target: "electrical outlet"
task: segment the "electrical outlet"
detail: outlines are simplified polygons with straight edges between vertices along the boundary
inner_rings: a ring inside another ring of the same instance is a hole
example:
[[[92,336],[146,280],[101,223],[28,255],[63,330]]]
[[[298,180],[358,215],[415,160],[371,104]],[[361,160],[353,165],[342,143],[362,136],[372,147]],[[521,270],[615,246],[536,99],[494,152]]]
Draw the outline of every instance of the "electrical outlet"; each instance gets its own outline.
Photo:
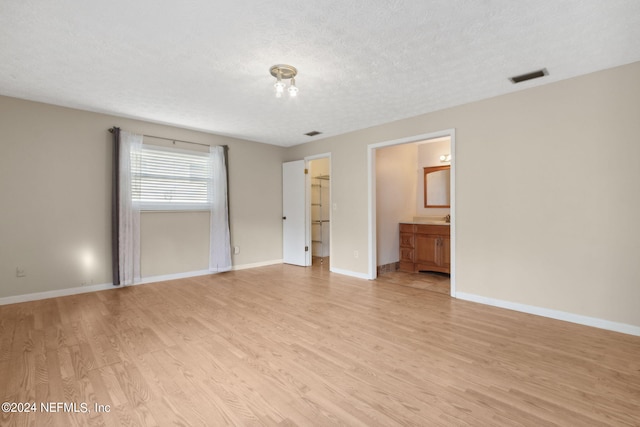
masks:
[[[359,252],[360,251],[356,250],[354,252],[354,258],[359,258]]]
[[[25,269],[21,267],[17,267],[16,270],[16,277],[25,277],[26,275],[26,271]]]
[[[234,250],[233,252],[234,254],[238,254],[240,253],[240,249],[239,246],[234,246]]]

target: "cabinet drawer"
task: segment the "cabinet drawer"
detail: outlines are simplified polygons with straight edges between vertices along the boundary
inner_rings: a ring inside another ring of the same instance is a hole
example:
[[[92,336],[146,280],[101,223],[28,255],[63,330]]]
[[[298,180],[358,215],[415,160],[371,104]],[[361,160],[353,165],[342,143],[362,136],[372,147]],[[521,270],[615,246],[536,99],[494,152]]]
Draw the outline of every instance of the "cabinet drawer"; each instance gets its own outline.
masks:
[[[416,226],[416,233],[421,234],[427,234],[445,236],[450,236],[450,226],[446,225],[421,224],[420,224]]]
[[[415,241],[414,236],[414,234],[406,233],[401,233],[400,236],[400,245],[401,247],[414,248]]]
[[[401,261],[413,262],[414,260],[414,249],[406,248],[400,248],[400,261],[403,262]]]
[[[401,234],[403,232],[410,233],[414,233],[416,225],[412,224],[408,224],[400,223],[399,226]]]

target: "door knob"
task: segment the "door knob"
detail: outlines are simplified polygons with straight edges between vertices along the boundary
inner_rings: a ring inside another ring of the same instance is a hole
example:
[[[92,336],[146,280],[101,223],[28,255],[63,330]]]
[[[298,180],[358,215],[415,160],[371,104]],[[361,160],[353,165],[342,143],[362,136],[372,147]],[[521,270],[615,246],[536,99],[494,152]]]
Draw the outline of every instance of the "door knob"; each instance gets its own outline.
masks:
[[[283,216],[282,219],[285,220],[287,219],[286,216]]]

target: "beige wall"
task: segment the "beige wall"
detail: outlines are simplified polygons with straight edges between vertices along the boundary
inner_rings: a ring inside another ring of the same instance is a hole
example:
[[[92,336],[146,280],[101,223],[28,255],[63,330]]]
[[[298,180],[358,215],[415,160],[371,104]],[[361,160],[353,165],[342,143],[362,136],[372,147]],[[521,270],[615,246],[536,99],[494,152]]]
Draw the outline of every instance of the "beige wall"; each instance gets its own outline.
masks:
[[[364,275],[370,270],[365,255],[368,246],[367,145],[454,128],[456,132],[456,230],[457,292],[573,313],[633,325],[640,325],[640,264],[637,259],[640,252],[640,145],[637,140],[640,133],[640,62],[629,65],[420,116],[291,148],[286,153],[287,161],[329,151],[332,155],[333,197],[339,208],[333,212],[333,267]]]
[[[232,245],[240,246],[240,253],[232,257],[235,266],[274,261],[282,259],[281,199],[281,166],[284,148],[156,124],[65,108],[0,96],[0,195],[2,202],[0,213],[0,297],[71,288],[83,285],[111,283],[110,250],[112,141],[107,128],[116,125],[129,131],[215,145],[229,144],[230,200]],[[208,215],[155,213],[142,216],[142,272],[147,276],[181,273],[208,268]],[[26,277],[16,278],[16,266],[26,269]],[[190,216],[188,224],[183,221],[185,215]]]
[[[168,275],[183,272],[191,272],[208,270],[210,216],[209,212],[142,212],[141,217],[140,231],[141,239],[141,254],[140,265],[142,277],[150,277]]]
[[[377,265],[385,265],[399,261],[399,223],[403,221],[411,221],[416,213],[416,198],[418,159],[418,146],[412,143],[383,148],[376,151],[376,211]]]

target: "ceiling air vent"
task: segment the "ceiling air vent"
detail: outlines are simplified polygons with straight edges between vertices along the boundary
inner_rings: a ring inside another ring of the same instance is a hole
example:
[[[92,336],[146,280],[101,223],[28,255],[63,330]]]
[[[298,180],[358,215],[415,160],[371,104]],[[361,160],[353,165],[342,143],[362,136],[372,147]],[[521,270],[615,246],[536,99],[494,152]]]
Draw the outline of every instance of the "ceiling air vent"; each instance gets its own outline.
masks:
[[[525,74],[509,78],[510,81],[515,84],[523,82],[529,80],[539,78],[545,76],[549,74],[546,68],[539,70]]]
[[[317,131],[311,131],[307,133],[304,134],[307,136],[311,137],[321,134],[321,132]]]

